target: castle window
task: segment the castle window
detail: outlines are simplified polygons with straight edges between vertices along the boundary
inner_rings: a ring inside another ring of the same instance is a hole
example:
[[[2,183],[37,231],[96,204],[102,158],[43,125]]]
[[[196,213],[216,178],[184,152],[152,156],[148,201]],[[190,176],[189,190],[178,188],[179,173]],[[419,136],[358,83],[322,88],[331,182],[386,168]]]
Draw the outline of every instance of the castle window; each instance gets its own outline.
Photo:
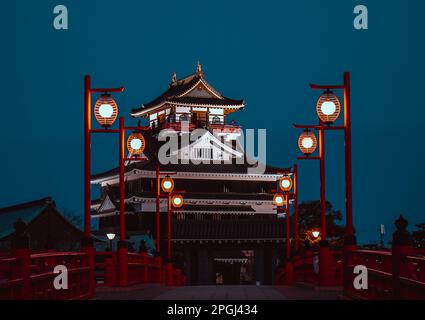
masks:
[[[221,118],[218,116],[214,116],[212,119],[212,124],[221,124]]]
[[[179,120],[182,122],[185,122],[189,121],[189,118],[187,114],[182,114],[179,116]]]
[[[208,159],[212,159],[213,157],[213,150],[210,148],[195,148],[194,150],[194,154],[196,158]]]

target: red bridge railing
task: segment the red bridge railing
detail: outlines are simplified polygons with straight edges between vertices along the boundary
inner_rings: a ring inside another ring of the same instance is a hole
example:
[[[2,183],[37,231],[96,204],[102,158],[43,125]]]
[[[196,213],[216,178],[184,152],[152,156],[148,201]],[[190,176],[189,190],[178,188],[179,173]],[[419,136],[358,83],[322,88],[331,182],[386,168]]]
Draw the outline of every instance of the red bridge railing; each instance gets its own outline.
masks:
[[[39,299],[56,300],[85,299],[90,297],[90,277],[89,256],[85,253],[74,253],[68,252],[56,253],[32,254],[26,249],[14,251],[13,257],[0,259],[0,300],[17,299]],[[55,289],[53,284],[55,279],[59,274],[54,273],[55,267],[60,265],[65,266],[68,274],[68,289]]]
[[[393,299],[413,300],[420,299],[425,299],[425,257],[413,256],[392,252],[364,250],[356,250],[352,252],[351,262],[348,267],[350,272],[349,285],[346,286],[346,295],[353,298],[360,299],[372,299],[376,300]],[[368,271],[368,287],[366,290],[356,289],[352,284],[356,275],[352,272],[356,265],[361,265],[366,267]]]
[[[95,287],[106,286],[112,287],[117,286],[122,286],[120,264],[119,257],[116,252],[94,252],[93,247],[85,252],[55,252],[32,254],[29,249],[15,249],[9,257],[1,256],[0,261],[0,300],[61,300],[88,299],[93,297]],[[174,286],[186,285],[185,277],[181,275],[181,270],[173,268],[172,264],[163,265],[161,257],[151,257],[144,253],[128,253],[125,263],[126,273],[126,279],[125,286],[130,285],[148,283],[161,283]],[[54,283],[56,277],[60,276],[64,269],[54,272],[57,266],[66,266],[67,278],[67,288],[55,288]]]
[[[318,285],[319,281],[318,266],[318,253],[316,252],[307,251],[306,253],[301,256],[296,256],[292,258],[293,277],[292,281],[299,283]],[[329,273],[331,276],[329,280],[329,286],[343,286],[343,262],[342,251],[338,250],[331,250],[330,264],[329,267],[330,268]],[[285,273],[285,268],[281,266],[277,271],[275,278],[275,285],[282,285],[287,284],[287,281]]]
[[[395,223],[397,230],[393,235],[391,250],[364,250],[358,249],[354,246],[348,246],[343,251],[331,250],[330,253],[327,285],[344,287],[344,297],[355,299],[380,300],[397,299],[409,300],[425,299],[425,255],[423,250],[413,250],[411,235],[406,229],[408,222],[401,216]],[[306,252],[303,256],[293,257],[288,261],[288,265],[279,267],[276,272],[275,279],[275,284],[280,285],[297,283],[306,283],[314,285],[319,284],[318,253]],[[364,276],[365,267],[367,271],[367,281]],[[357,277],[363,277],[356,284]],[[367,282],[367,289],[363,283]]]

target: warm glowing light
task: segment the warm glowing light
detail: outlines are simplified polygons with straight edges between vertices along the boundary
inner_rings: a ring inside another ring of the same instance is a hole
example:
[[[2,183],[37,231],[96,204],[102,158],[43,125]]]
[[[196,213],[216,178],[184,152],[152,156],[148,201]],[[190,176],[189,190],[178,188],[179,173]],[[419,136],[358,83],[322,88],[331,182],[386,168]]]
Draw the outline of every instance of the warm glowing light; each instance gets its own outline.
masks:
[[[101,104],[99,108],[99,113],[101,117],[106,118],[110,118],[113,114],[113,107],[109,104]]]
[[[183,197],[180,195],[176,195],[172,197],[172,204],[175,208],[179,208],[183,206],[184,202]]]
[[[95,117],[99,124],[103,127],[107,128],[111,126],[115,121],[118,115],[118,107],[115,101],[110,94],[105,93],[100,96],[95,105],[94,110]]]
[[[279,207],[284,205],[285,199],[283,195],[279,194],[275,194],[273,199],[274,205]]]
[[[316,110],[319,118],[326,124],[331,124],[336,121],[339,116],[341,109],[341,105],[339,100],[337,96],[330,91],[326,91],[326,92],[322,94],[319,98],[316,106]]]
[[[289,176],[285,176],[281,178],[279,182],[280,189],[285,192],[291,191],[293,183],[291,178]]]
[[[321,110],[324,115],[329,116],[333,115],[335,113],[336,109],[335,103],[331,101],[325,101],[321,106]]]
[[[311,244],[318,243],[321,239],[320,235],[321,235],[320,231],[317,229],[313,229],[306,232],[306,238]]]
[[[113,240],[115,238],[116,234],[114,233],[107,233],[106,235],[109,240]]]
[[[138,156],[142,154],[145,148],[145,140],[142,134],[138,132],[133,132],[129,137],[127,141],[127,148],[130,154],[136,156]]]
[[[317,146],[317,141],[316,137],[312,131],[307,130],[303,132],[302,132],[298,140],[298,144],[299,148],[303,154],[307,155],[311,155],[316,150]]]
[[[313,139],[310,137],[305,137],[301,142],[303,147],[307,149],[311,149],[313,147],[314,143]]]
[[[167,193],[169,193],[173,191],[174,187],[174,180],[169,177],[167,177],[163,179],[161,183],[162,190]]]

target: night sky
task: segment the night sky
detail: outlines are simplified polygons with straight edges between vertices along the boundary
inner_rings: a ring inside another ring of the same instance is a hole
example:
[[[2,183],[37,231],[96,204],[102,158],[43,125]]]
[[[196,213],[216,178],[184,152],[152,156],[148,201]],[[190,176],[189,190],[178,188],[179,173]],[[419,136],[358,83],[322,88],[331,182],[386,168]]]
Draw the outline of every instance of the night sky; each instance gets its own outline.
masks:
[[[27,1],[1,3],[0,11],[1,57],[1,180],[0,207],[52,195],[60,208],[82,215],[83,195],[83,75],[92,74],[94,86],[107,87],[125,85],[125,93],[115,96],[120,108],[120,114],[126,116],[127,124],[137,124],[129,115],[130,110],[156,97],[166,89],[174,70],[180,77],[194,72],[198,60],[202,63],[207,81],[225,96],[247,100],[246,110],[234,113],[234,118],[246,128],[267,128],[268,164],[285,167],[291,166],[299,154],[297,146],[298,131],[292,128],[292,123],[316,123],[315,103],[319,93],[309,89],[308,83],[341,83],[344,71],[352,71],[352,92],[354,215],[359,242],[377,242],[379,223],[385,224],[389,241],[395,218],[402,212],[409,221],[411,231],[415,223],[424,222],[423,197],[425,174],[425,146],[423,136],[425,106],[423,101],[425,65],[425,33],[425,1],[324,1],[145,1],[122,0],[58,1]],[[327,199],[345,213],[343,134],[331,131],[327,136]],[[117,166],[117,139],[109,137],[97,137],[92,144],[94,173]],[[300,200],[319,199],[319,165],[313,162],[300,162]],[[369,13],[369,30],[358,31],[353,28],[353,8],[358,4],[368,5]],[[58,31],[53,28],[53,7],[60,4],[67,5],[69,12],[69,30]]]

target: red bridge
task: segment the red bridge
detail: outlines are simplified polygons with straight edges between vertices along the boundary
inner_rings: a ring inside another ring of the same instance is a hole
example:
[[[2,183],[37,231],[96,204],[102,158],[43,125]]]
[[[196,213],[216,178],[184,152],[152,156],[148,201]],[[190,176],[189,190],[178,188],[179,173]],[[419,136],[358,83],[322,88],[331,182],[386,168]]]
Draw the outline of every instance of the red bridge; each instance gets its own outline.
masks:
[[[114,252],[94,252],[94,250],[88,250],[84,252],[59,252],[32,254],[29,249],[14,249],[8,257],[0,259],[0,300],[25,300],[29,299],[60,300],[88,299],[93,298],[97,287],[123,287],[136,284],[151,283],[160,283],[170,286],[180,286],[185,285],[185,276],[181,276],[181,270],[173,268],[171,264],[163,264],[160,257],[151,257],[143,253],[139,254],[131,253],[124,255]],[[59,274],[54,271],[56,266],[66,266],[68,276],[68,289],[55,289],[54,280]]]
[[[92,248],[87,248],[82,252],[53,252],[32,254],[28,248],[17,248],[17,244],[26,242],[18,238],[15,242],[15,248],[11,251],[9,256],[0,258],[0,300],[17,299],[21,300],[30,299],[65,300],[95,298],[96,288],[128,287],[139,284],[160,284],[176,287],[184,286],[187,282],[180,269],[174,269],[171,263],[164,263],[160,257],[152,257],[144,253],[137,254],[118,249],[118,252],[97,252]],[[393,247],[390,251],[360,250],[354,247],[346,247],[342,250],[329,250],[329,269],[323,271],[326,278],[326,287],[340,287],[342,292],[341,298],[377,300],[386,299],[425,299],[425,261],[424,252],[413,250],[410,241],[410,234],[405,230],[406,224],[401,216],[397,223],[398,230],[393,234]],[[295,287],[300,284],[314,286],[320,285],[320,278],[324,276],[315,267],[317,252],[307,251],[302,255],[293,257],[281,268],[276,271],[275,282],[276,287],[282,285]],[[356,265],[367,267],[367,289],[356,289],[354,285],[357,274],[354,273]],[[68,289],[55,289],[54,282],[60,272],[55,273],[55,266],[65,266],[67,270]]]

